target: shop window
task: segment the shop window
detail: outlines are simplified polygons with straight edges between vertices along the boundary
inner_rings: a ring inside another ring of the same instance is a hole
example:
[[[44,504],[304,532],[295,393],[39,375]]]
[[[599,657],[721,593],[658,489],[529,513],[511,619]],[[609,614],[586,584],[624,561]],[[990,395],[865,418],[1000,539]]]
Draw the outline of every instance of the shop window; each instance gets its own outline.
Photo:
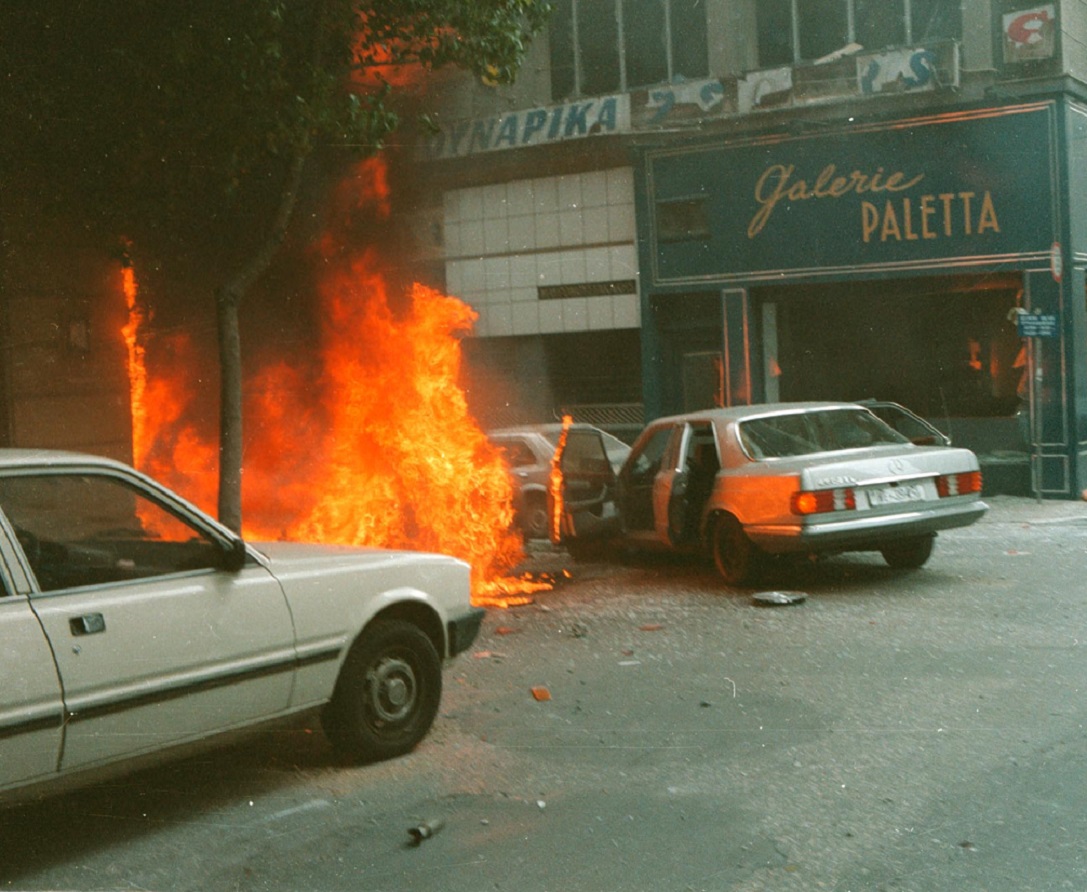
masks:
[[[708,47],[704,0],[554,0],[549,32],[552,96],[557,100],[578,96],[608,94],[683,79],[693,79],[708,76]]]
[[[708,239],[710,235],[709,219],[705,199],[701,198],[673,200],[659,202],[656,207],[657,240],[661,242],[673,242]]]
[[[760,0],[757,8],[759,61],[761,68],[815,60],[855,42],[868,51],[962,37],[961,0]]]
[[[1012,418],[1021,405],[1020,383],[1025,369],[1019,355],[1022,344],[1014,323],[1008,320],[1009,311],[1017,305],[1017,287],[982,280],[962,286],[958,283],[884,286],[879,289],[862,286],[815,287],[777,290],[774,342],[765,344],[780,375],[778,379],[781,400],[873,398],[898,402],[925,418]]]

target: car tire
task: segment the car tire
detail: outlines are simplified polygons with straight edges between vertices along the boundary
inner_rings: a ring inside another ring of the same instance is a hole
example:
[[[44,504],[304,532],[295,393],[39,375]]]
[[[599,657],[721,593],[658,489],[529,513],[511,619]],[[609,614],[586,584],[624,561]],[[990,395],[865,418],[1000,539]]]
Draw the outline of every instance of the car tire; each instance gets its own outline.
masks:
[[[716,518],[711,531],[711,547],[714,563],[719,573],[729,585],[744,585],[754,580],[761,568],[762,560],[762,553],[746,535],[739,521],[730,514],[722,514]]]
[[[906,539],[883,546],[880,551],[885,562],[891,567],[897,569],[917,569],[923,566],[932,554],[935,540],[935,535],[923,535]]]
[[[426,736],[438,711],[442,685],[441,660],[431,640],[415,625],[402,621],[379,620],[364,632],[351,648],[337,681],[333,697],[322,716],[325,732],[337,754],[346,761],[360,763],[380,761],[402,755],[410,751]]]
[[[550,532],[550,521],[546,496],[540,492],[526,496],[520,521],[521,529],[526,539],[548,539]]]

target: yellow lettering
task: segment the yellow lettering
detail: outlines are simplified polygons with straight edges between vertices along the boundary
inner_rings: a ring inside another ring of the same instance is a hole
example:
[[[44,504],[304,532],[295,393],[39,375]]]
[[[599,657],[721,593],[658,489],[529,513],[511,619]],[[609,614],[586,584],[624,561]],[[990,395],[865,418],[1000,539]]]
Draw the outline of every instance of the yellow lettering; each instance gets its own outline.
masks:
[[[943,206],[944,235],[948,237],[952,236],[952,213],[951,208],[954,197],[954,193],[941,193],[938,197]]]
[[[923,195],[920,203],[921,219],[921,230],[923,239],[933,239],[937,237],[936,233],[930,229],[930,217],[934,214],[936,209],[933,205],[934,196],[930,195]]]
[[[990,192],[986,191],[982,202],[982,206],[979,218],[977,230],[978,234],[990,229],[995,232],[1001,232],[1000,228]]]
[[[764,172],[756,183],[755,192],[755,198],[760,207],[749,223],[748,230],[748,235],[751,239],[764,228],[778,202],[786,192],[786,184],[795,169],[792,165],[771,165]]]
[[[917,240],[918,236],[914,232],[912,226],[912,221],[911,204],[910,199],[906,198],[903,201],[903,218],[906,240]]]
[[[911,189],[924,179],[925,174],[918,174],[908,178],[903,171],[893,171],[888,176],[882,166],[870,175],[855,169],[847,176],[839,175],[835,164],[828,164],[820,171],[813,183],[803,179],[794,179],[795,165],[774,164],[767,167],[756,182],[754,196],[758,208],[748,224],[748,238],[754,238],[765,228],[777,206],[784,200],[794,202],[825,198],[840,198],[851,192],[860,195],[879,192],[901,192]],[[880,214],[875,205],[862,206],[862,225],[866,228],[865,241],[873,235]],[[884,240],[891,234],[900,239],[901,235],[894,210],[890,209],[890,222],[884,217]],[[906,216],[907,238],[916,239],[908,203],[906,203]],[[945,229],[950,227],[950,200],[955,196],[949,195],[945,204]],[[866,229],[871,219],[873,228]]]
[[[901,241],[901,234],[894,208],[891,202],[887,201],[885,205],[883,217],[883,223],[881,231],[881,241],[886,242],[892,235],[896,241]]]
[[[958,197],[962,200],[963,206],[963,212],[964,232],[967,236],[972,234],[971,205],[971,199],[977,194],[973,192],[959,192]]]
[[[882,189],[886,191],[899,192],[908,190],[917,184],[924,178],[924,174],[919,174],[907,181],[904,173],[900,171],[896,171],[888,177]]]
[[[870,202],[865,201],[861,203],[862,221],[862,235],[864,243],[868,243],[879,222],[879,214],[877,208]]]

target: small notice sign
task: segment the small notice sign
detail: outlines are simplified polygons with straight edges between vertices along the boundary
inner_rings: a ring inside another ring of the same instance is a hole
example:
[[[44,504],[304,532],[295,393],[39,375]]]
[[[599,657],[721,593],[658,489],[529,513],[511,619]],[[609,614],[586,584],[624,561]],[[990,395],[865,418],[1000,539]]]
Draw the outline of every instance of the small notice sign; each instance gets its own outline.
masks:
[[[1057,337],[1059,333],[1059,314],[1027,313],[1020,313],[1017,317],[1018,333],[1020,337],[1031,337],[1050,338]]]

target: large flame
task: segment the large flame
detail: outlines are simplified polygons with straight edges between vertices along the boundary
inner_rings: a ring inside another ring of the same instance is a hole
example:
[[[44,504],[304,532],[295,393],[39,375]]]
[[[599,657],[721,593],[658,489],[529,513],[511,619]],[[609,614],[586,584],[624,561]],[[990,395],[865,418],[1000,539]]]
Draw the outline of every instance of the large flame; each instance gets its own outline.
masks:
[[[469,332],[477,314],[460,300],[416,283],[402,309],[391,297],[382,259],[372,249],[338,260],[340,239],[330,234],[319,242],[325,275],[318,288],[322,322],[321,341],[307,365],[277,362],[246,381],[245,411],[247,436],[243,499],[246,537],[257,539],[283,539],[436,551],[461,557],[472,565],[474,601],[508,606],[551,584],[508,576],[523,556],[523,542],[512,528],[512,482],[500,452],[490,444],[471,415],[459,383],[462,337]],[[135,278],[127,268],[124,283],[131,319],[125,330],[132,391],[134,460],[139,468],[159,478],[208,510],[214,504],[217,466],[214,437],[201,435],[184,418],[194,396],[189,342],[176,334],[162,341],[164,362],[148,363],[140,334],[148,319],[135,299]],[[349,181],[364,184],[354,200],[378,217],[390,214],[384,164],[371,160]]]

